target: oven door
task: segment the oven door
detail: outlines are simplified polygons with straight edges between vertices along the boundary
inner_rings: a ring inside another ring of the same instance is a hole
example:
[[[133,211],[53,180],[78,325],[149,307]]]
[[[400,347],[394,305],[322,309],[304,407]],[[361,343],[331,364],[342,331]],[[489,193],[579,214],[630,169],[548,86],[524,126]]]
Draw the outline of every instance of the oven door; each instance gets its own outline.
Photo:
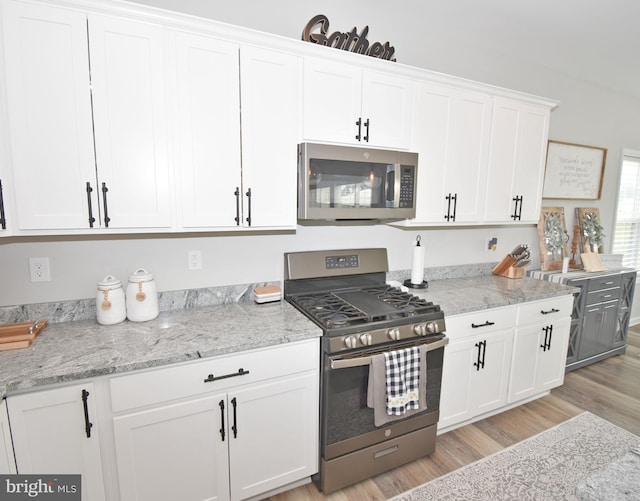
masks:
[[[439,416],[439,407],[444,348],[448,342],[448,337],[435,337],[394,344],[383,349],[376,347],[346,354],[333,355],[325,354],[323,365],[322,407],[321,418],[322,422],[321,433],[322,456],[328,460],[437,423]],[[427,379],[426,383],[427,407],[423,412],[414,413],[409,417],[376,427],[374,423],[374,409],[367,407],[367,393],[369,377],[370,359],[372,355],[386,351],[401,349],[427,343],[427,355]]]

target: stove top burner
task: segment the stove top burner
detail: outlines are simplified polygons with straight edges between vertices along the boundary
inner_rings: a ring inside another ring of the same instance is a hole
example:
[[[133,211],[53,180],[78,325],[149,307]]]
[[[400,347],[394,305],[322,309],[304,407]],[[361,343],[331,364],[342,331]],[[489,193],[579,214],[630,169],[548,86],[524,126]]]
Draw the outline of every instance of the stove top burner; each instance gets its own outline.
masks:
[[[291,297],[290,300],[317,322],[327,329],[332,329],[347,326],[351,326],[395,319],[406,319],[422,315],[440,312],[439,306],[411,294],[404,292],[397,288],[382,284],[383,285],[347,290],[302,294]]]

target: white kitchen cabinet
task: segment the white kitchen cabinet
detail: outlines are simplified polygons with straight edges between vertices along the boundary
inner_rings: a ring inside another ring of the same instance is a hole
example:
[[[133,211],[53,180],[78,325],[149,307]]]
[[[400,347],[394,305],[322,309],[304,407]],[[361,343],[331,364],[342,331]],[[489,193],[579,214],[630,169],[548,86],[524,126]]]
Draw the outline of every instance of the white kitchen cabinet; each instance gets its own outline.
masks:
[[[166,130],[162,28],[151,24],[42,5],[6,0],[2,3],[11,165],[17,218],[16,229],[31,232],[39,230],[73,231],[94,228],[139,229],[169,229],[172,222]]]
[[[267,228],[296,228],[296,148],[298,129],[298,57],[286,53],[232,43],[205,36],[175,32],[176,115],[177,157],[181,227],[187,230]]]
[[[100,443],[100,424],[97,419],[95,386],[91,382],[87,383],[39,391],[7,397],[7,404],[18,474],[43,474],[48,473],[71,474],[81,474],[83,500],[93,501],[106,499],[104,485]]]
[[[172,203],[167,145],[167,125],[165,93],[165,57],[162,26],[103,15],[88,14],[95,145],[97,168],[97,190],[101,195],[102,226],[110,228],[146,228],[169,229],[172,225]]]
[[[345,63],[310,57],[304,59],[303,137],[308,141],[334,142],[402,149],[409,149],[411,137],[412,105],[412,83],[410,79],[381,71],[376,71]]]
[[[439,428],[443,429],[470,420],[475,417],[502,407],[506,404],[512,351],[515,308],[508,307],[447,318],[447,332],[450,342],[446,349],[443,367]]]
[[[16,472],[15,460],[9,424],[6,404],[6,400],[3,399],[0,403],[0,474],[15,474]]]
[[[513,403],[561,385],[564,381],[565,367],[574,296],[564,296],[557,298],[529,303],[518,307],[518,326],[515,333],[508,402]]]
[[[540,211],[548,135],[550,111],[549,107],[532,105],[506,98],[494,97],[491,131],[491,142],[487,180],[487,194],[483,220],[488,223],[537,223]]]
[[[98,219],[98,204],[94,155],[86,15],[81,12],[35,4],[3,0],[2,5],[5,71],[8,113],[6,118],[10,132],[9,152],[13,177],[14,201],[17,219],[13,226],[21,230],[89,228],[88,196],[92,198],[95,215]],[[86,188],[88,182],[95,192],[87,195]]]
[[[176,138],[178,195],[181,227],[187,230],[205,229],[215,227],[236,227],[239,223],[239,193],[242,183],[241,174],[239,58],[239,44],[208,37],[182,32],[174,32],[175,55],[172,59],[175,90],[173,93],[176,119],[173,133]]]
[[[482,222],[490,132],[491,106],[490,96],[484,94],[421,82],[416,84],[413,136],[411,149],[419,154],[418,178],[416,192],[417,203],[415,219],[402,223],[406,225],[470,223]]]
[[[297,221],[297,151],[296,146],[299,130],[299,58],[292,54],[244,45],[240,49],[241,98],[242,114],[242,226],[260,229],[295,229]]]
[[[0,238],[11,234],[11,223],[9,222],[7,197],[8,185],[6,174],[7,172],[3,173],[2,166],[0,166]]]
[[[318,340],[292,344],[113,378],[111,386],[117,470],[122,500],[165,500],[243,499],[264,493],[317,473],[318,420]],[[172,485],[158,484],[158,478],[172,478]]]

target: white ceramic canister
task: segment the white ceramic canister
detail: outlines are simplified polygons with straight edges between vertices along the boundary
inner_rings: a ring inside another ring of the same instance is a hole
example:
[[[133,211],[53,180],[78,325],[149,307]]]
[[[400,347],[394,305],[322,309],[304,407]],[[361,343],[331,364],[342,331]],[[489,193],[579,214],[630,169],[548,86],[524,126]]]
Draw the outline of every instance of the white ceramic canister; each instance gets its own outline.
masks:
[[[126,315],[125,294],[120,281],[113,276],[109,275],[97,284],[96,303],[96,314],[98,323],[105,325],[111,325],[125,321]]]
[[[153,275],[143,268],[139,268],[133,274],[129,276],[126,292],[126,296],[127,316],[129,320],[136,322],[148,321],[157,317],[159,313],[157,290]]]

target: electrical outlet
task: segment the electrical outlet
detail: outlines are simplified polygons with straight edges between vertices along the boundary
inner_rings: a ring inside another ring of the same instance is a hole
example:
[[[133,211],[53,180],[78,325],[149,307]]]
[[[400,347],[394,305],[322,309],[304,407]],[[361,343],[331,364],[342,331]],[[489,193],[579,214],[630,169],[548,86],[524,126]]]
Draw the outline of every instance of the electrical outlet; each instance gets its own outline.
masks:
[[[202,258],[201,251],[197,250],[189,251],[188,256],[188,270],[200,270],[202,267]]]
[[[51,282],[50,268],[49,257],[41,257],[39,258],[29,258],[29,262],[30,276],[31,282]]]

